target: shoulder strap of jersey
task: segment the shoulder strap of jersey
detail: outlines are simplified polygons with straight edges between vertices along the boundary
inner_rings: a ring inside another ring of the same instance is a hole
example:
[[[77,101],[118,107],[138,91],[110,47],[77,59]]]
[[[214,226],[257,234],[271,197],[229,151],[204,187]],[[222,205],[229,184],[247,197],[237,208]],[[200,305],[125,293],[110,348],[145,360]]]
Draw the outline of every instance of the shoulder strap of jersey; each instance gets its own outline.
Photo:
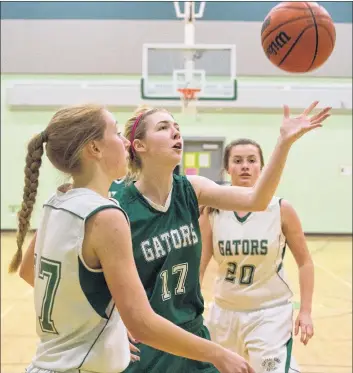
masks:
[[[104,209],[111,208],[115,208],[121,210],[126,217],[126,214],[120,206],[118,202],[108,198],[103,197],[91,190],[87,189],[72,189],[64,194],[62,193],[58,193],[50,198],[43,206],[49,206],[56,209],[64,210],[70,212],[80,218],[84,220],[88,219],[92,215]]]

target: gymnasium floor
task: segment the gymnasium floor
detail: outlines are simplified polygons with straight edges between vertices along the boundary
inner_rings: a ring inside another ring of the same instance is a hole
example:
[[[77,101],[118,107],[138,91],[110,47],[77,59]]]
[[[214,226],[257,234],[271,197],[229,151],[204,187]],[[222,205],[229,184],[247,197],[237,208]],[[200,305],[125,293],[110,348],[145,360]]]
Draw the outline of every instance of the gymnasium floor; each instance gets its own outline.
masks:
[[[303,373],[352,373],[352,238],[324,237],[320,238],[308,238],[308,244],[316,266],[316,272],[313,314],[315,335],[306,347],[300,344],[297,337],[294,343],[294,353],[301,366]],[[1,233],[1,373],[21,373],[30,361],[36,347],[35,324],[32,295],[32,289],[16,275],[10,276],[7,272],[7,268],[10,258],[15,251],[14,233]],[[285,266],[287,274],[295,294],[293,301],[299,302],[298,291],[299,287],[296,266],[291,254],[287,251]],[[207,303],[211,300],[212,282],[212,276],[215,270],[215,266],[213,262],[208,269],[204,285],[204,295]]]

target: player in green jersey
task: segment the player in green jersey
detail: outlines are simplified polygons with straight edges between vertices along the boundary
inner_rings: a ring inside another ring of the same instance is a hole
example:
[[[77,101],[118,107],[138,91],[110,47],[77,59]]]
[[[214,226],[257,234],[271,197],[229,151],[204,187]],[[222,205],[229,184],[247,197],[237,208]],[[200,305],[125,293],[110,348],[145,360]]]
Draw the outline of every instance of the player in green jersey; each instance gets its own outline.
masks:
[[[309,118],[309,115],[318,103],[314,102],[298,117],[290,119],[288,106],[284,107],[284,117],[278,141],[270,161],[262,173],[257,184],[252,188],[221,186],[205,178],[198,176],[189,177],[173,175],[173,170],[182,160],[183,142],[179,126],[168,112],[162,109],[141,108],[127,123],[125,129],[125,135],[131,142],[129,163],[130,173],[124,181],[112,184],[110,191],[113,198],[117,199],[129,217],[131,226],[134,256],[138,272],[152,307],[157,313],[188,331],[204,338],[209,338],[208,330],[203,324],[202,316],[204,308],[199,281],[199,269],[201,250],[201,241],[198,221],[199,215],[198,204],[226,210],[258,211],[266,209],[276,190],[291,145],[305,133],[320,126],[329,115],[330,107]],[[139,343],[140,361],[131,363],[126,372],[170,373],[217,372],[216,368],[210,364],[177,357]]]

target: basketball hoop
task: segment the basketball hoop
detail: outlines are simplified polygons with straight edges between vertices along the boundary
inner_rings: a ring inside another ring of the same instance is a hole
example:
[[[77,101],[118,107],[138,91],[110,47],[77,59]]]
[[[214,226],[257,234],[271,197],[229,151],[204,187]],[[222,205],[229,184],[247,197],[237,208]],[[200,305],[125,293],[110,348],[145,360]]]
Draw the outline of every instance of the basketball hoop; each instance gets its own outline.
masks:
[[[202,90],[199,88],[192,88],[186,87],[188,88],[179,88],[178,91],[179,92],[181,96],[182,106],[182,112],[185,114],[196,114],[197,112],[196,104],[197,102],[197,94]]]

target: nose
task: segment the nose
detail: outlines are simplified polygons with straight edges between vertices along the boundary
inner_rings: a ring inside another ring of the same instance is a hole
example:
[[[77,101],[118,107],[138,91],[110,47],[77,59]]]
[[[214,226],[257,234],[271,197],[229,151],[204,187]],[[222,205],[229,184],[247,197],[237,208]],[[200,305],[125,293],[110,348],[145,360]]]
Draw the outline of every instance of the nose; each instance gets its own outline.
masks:
[[[174,128],[173,131],[173,139],[176,140],[180,139],[181,137],[180,131],[176,128]]]

